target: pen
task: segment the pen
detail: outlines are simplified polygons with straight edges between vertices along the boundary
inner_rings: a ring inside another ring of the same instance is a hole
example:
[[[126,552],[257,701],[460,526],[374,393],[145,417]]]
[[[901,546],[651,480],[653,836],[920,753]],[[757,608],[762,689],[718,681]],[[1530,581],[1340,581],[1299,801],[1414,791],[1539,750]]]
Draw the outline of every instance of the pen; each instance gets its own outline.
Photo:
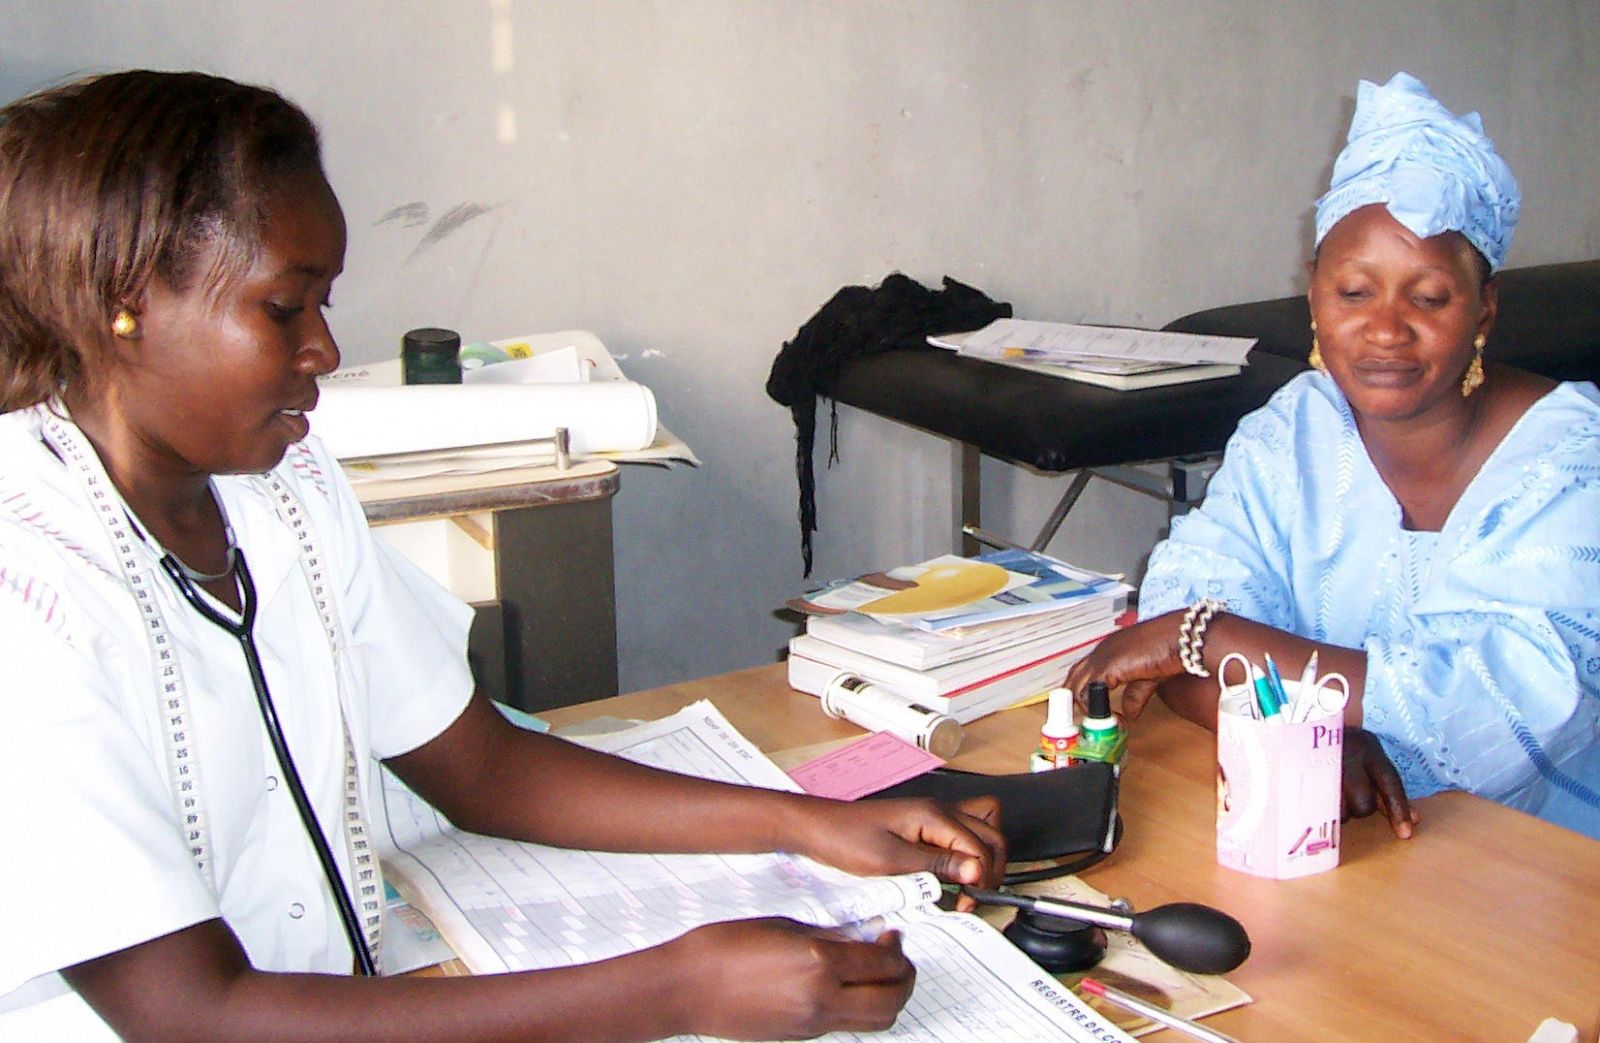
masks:
[[[1307,692],[1315,686],[1318,666],[1318,652],[1314,649],[1307,661],[1300,678],[1299,687],[1299,692]]]
[[[1307,711],[1303,708],[1310,706],[1314,700],[1317,681],[1318,659],[1318,651],[1313,649],[1302,672],[1297,690],[1295,703],[1291,708],[1291,721],[1302,720]]]
[[[1275,698],[1281,708],[1289,702],[1279,670],[1269,653],[1264,653],[1267,677],[1271,686],[1272,691]]]
[[[1078,985],[1084,991],[1144,1017],[1165,1027],[1186,1033],[1196,1039],[1212,1043],[1240,1043],[1235,1038],[1202,1026],[1196,1022],[1174,1014],[1162,1008],[1103,984],[1092,978],[1083,978]]]
[[[1281,708],[1274,696],[1269,682],[1265,674],[1252,663],[1249,663],[1249,671],[1253,687],[1263,718],[1271,718],[1278,714]]]

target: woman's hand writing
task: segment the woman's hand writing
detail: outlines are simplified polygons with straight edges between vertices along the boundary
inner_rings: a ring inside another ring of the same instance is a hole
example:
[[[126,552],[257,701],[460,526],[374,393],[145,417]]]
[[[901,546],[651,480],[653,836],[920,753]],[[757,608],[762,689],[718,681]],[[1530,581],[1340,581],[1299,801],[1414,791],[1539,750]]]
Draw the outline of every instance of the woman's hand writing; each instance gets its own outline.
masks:
[[[834,931],[776,918],[717,923],[696,929],[668,944],[684,977],[687,1030],[729,1039],[753,1040],[810,1038],[834,1031],[876,1032],[890,1028],[913,990],[916,970],[903,953],[898,932],[886,932],[873,942],[853,941]]]

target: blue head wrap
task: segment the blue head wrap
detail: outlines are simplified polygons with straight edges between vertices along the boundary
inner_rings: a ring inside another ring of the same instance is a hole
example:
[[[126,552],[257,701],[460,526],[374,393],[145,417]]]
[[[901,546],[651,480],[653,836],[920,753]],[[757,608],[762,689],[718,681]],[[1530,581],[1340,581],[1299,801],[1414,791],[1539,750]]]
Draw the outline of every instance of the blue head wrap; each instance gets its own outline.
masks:
[[[1335,223],[1357,208],[1381,202],[1395,219],[1421,239],[1456,230],[1484,255],[1493,271],[1503,266],[1520,210],[1520,190],[1508,166],[1496,153],[1476,111],[1457,118],[1433,98],[1424,84],[1402,71],[1383,86],[1361,80],[1346,146],[1336,159],[1329,191],[1316,204],[1316,242],[1318,246]]]

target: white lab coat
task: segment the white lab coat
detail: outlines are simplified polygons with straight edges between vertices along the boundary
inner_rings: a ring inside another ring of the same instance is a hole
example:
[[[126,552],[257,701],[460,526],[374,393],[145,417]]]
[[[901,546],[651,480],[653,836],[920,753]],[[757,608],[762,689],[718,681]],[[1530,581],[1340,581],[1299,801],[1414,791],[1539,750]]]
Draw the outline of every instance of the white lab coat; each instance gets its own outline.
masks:
[[[157,567],[160,609],[175,643],[186,686],[219,894],[209,890],[184,841],[169,784],[151,653],[135,605],[77,478],[40,442],[38,409],[0,416],[0,839],[0,892],[8,906],[0,924],[0,1039],[105,1039],[111,1034],[55,971],[222,915],[259,969],[349,973],[352,954],[263,729],[238,641],[193,611]],[[473,688],[464,653],[471,610],[373,538],[336,462],[314,439],[292,447],[276,470],[306,506],[334,592],[348,721],[364,781],[370,781],[374,760],[401,754],[437,736],[461,713]],[[253,478],[223,476],[215,483],[258,588],[256,638],[290,749],[345,878],[347,854],[340,826],[344,801],[343,742],[334,664],[290,534]]]

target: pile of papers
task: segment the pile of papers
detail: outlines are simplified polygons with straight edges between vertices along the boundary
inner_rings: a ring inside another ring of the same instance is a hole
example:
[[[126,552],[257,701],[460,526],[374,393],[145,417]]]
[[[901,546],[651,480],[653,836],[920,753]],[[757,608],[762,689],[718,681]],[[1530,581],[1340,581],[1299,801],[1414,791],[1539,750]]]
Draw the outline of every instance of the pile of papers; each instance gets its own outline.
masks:
[[[788,683],[798,690],[817,695],[840,673],[853,673],[964,723],[1043,693],[1060,684],[1069,668],[1117,628],[1132,621],[1126,607],[1131,589],[1117,578],[1085,570],[1039,553],[1018,549],[997,551],[970,559],[952,555],[832,585],[788,603],[806,616],[806,631],[789,642]]]
[[[929,336],[928,343],[974,358],[1120,390],[1170,385],[1237,375],[1245,364],[1255,339],[1034,321],[1006,318],[969,333]]]

